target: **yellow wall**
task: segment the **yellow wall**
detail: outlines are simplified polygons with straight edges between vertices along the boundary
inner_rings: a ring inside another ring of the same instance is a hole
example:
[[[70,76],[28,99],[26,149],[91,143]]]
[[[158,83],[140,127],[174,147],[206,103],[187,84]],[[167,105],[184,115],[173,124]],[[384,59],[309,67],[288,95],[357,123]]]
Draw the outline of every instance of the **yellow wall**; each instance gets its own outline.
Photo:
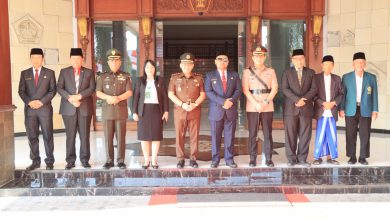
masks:
[[[327,9],[324,24],[325,31],[324,38],[325,44],[324,55],[327,54],[333,55],[335,60],[335,66],[334,73],[341,76],[346,73],[353,71],[352,64],[352,58],[354,53],[360,51],[365,52],[367,61],[366,71],[370,72],[376,75],[378,81],[379,95],[379,118],[372,123],[372,128],[390,130],[390,67],[390,13],[389,15],[390,3],[388,0],[327,0]],[[341,126],[345,126],[345,120],[341,119],[337,124]]]
[[[11,53],[13,104],[18,107],[14,114],[14,118],[15,132],[25,132],[23,111],[24,105],[18,94],[18,88],[20,73],[21,71],[30,67],[29,54],[31,48],[36,47],[52,49],[59,49],[59,62],[55,65],[45,65],[46,67],[54,70],[58,79],[60,69],[69,66],[69,52],[71,47],[73,47],[74,36],[73,29],[73,4],[71,0],[9,0],[10,39],[11,45],[10,49]],[[14,24],[27,14],[42,26],[43,30],[39,43],[20,43],[18,39]],[[60,99],[58,93],[52,101],[54,112],[53,122],[54,124],[54,129],[59,129],[63,128],[62,118],[58,113],[59,109]]]

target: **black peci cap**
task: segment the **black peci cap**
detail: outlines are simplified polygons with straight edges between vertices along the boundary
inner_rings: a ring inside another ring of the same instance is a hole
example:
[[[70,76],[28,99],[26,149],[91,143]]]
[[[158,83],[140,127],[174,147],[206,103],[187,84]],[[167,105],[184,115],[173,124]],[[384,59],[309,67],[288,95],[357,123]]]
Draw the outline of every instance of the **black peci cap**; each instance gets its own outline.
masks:
[[[304,53],[303,49],[294,49],[292,54],[292,58],[293,56],[304,55]]]
[[[322,63],[325,62],[333,62],[334,64],[334,61],[333,56],[329,55],[327,55],[323,57],[322,62]]]
[[[43,50],[40,48],[32,48],[30,52],[30,56],[33,55],[40,55],[44,56]]]
[[[70,56],[79,56],[83,57],[83,53],[81,48],[71,48],[70,52]]]
[[[360,59],[365,59],[363,60],[367,59],[365,57],[365,53],[361,52],[358,52],[353,55],[353,60]]]

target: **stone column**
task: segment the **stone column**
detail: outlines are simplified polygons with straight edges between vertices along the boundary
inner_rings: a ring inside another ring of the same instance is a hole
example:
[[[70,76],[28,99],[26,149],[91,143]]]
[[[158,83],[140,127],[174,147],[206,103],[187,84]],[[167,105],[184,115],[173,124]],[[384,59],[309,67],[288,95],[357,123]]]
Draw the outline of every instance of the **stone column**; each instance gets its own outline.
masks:
[[[6,106],[2,105],[4,106],[0,106],[0,187],[6,183],[14,178],[14,174],[15,166],[14,162],[15,160],[14,137],[14,129],[13,112],[16,108],[13,106]]]
[[[14,178],[14,173],[15,167],[14,163],[15,159],[14,142],[14,122],[13,113],[16,107],[12,103],[11,73],[10,50],[9,30],[8,7],[8,1],[0,1],[0,8],[2,8],[0,15],[0,29],[1,27],[0,36],[0,65],[2,69],[0,72],[0,86],[1,90],[0,101],[0,186],[1,186]]]

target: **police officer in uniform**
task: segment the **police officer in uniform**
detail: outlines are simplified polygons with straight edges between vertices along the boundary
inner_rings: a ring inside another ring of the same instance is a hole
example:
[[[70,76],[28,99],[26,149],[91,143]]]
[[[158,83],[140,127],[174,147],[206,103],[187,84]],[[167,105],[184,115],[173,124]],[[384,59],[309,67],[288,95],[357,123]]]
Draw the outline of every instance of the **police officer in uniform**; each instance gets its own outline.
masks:
[[[272,126],[274,107],[273,100],[278,91],[278,84],[276,74],[274,69],[266,66],[265,64],[267,49],[260,45],[255,45],[252,49],[252,59],[255,67],[250,67],[244,70],[242,80],[242,84],[243,92],[246,97],[246,106],[249,135],[248,147],[250,159],[249,166],[254,167],[256,166],[257,152],[257,143],[258,129],[261,122],[264,137],[263,152],[266,159],[265,164],[270,167],[273,167],[272,156],[273,143],[272,134]]]
[[[126,122],[128,117],[127,100],[132,94],[131,79],[129,74],[120,71],[121,61],[121,53],[116,49],[114,48],[107,51],[108,64],[110,68],[111,72],[106,72],[97,78],[96,93],[97,97],[103,100],[102,113],[106,149],[107,153],[107,160],[103,167],[109,169],[114,166],[114,150],[113,143],[114,133],[116,134],[117,146],[117,166],[122,169],[126,169],[126,164],[124,163],[125,155],[125,146]]]
[[[189,129],[190,141],[190,147],[191,151],[190,156],[190,166],[194,168],[198,167],[196,160],[197,158],[201,111],[201,104],[206,97],[204,88],[204,84],[202,75],[196,73],[192,73],[192,69],[194,68],[194,56],[190,53],[185,53],[180,56],[180,67],[183,73],[172,74],[168,89],[168,96],[175,105],[174,108],[174,121],[176,133],[176,155],[178,160],[177,167],[179,168],[183,168],[185,163],[184,146],[185,135],[187,128]]]

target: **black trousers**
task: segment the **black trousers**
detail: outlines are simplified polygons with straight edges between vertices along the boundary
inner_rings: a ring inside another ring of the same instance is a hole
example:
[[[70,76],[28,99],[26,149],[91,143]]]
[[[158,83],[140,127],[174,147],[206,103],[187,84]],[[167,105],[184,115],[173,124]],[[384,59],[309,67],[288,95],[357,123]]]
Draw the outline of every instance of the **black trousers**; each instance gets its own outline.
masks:
[[[53,153],[54,149],[53,132],[53,123],[52,116],[51,114],[48,116],[41,116],[37,115],[31,116],[25,116],[25,126],[30,148],[30,156],[31,160],[35,163],[41,162],[41,159],[39,149],[39,127],[41,127],[43,138],[46,156],[45,161],[46,164],[53,164],[55,161]]]
[[[90,127],[92,115],[84,116],[81,115],[79,109],[76,109],[76,114],[71,116],[63,115],[63,120],[65,125],[66,137],[66,163],[75,163],[76,159],[76,152],[75,141],[77,132],[79,133],[80,143],[80,147],[79,158],[82,163],[89,161],[90,157]]]
[[[266,160],[272,160],[273,141],[272,134],[272,130],[273,112],[264,112],[260,113],[256,112],[247,112],[247,117],[249,133],[248,148],[250,159],[250,161],[256,161],[258,149],[257,139],[259,126],[261,122],[262,129],[264,136],[264,142],[262,147]]]
[[[286,155],[289,162],[306,162],[309,151],[309,146],[311,138],[312,132],[312,118],[310,117],[301,116],[297,115],[298,116],[284,116],[285,134],[285,145]],[[299,138],[299,143],[297,142]]]
[[[122,119],[120,120],[103,120],[105,143],[107,155],[107,161],[105,162],[113,162],[114,160],[114,149],[113,142],[114,134],[115,132],[118,147],[117,150],[117,163],[124,162],[125,156],[126,145],[125,141],[126,131],[126,119]]]
[[[346,149],[348,157],[356,157],[356,150],[357,132],[359,132],[360,146],[360,154],[359,158],[368,158],[370,155],[370,138],[372,117],[362,117],[360,113],[360,108],[358,105],[357,107],[355,116],[346,116],[345,120],[346,122]]]

